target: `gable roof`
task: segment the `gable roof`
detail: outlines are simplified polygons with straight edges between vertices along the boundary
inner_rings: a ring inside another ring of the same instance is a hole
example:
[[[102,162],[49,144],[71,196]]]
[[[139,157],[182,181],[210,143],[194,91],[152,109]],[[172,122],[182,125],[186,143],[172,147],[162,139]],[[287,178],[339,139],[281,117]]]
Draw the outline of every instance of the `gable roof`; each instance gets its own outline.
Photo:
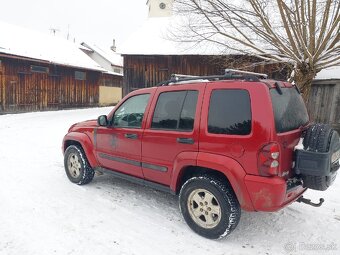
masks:
[[[123,67],[123,57],[119,54],[111,50],[107,51],[102,49],[98,46],[94,44],[90,44],[83,42],[80,47],[88,51],[95,52],[100,55],[105,59],[111,63],[112,65],[120,67]]]
[[[138,28],[130,35],[121,48],[120,51],[123,55],[221,55],[224,49],[216,44],[205,42],[196,43],[194,42],[180,42],[176,39],[173,38],[172,34],[175,33],[176,27],[178,28],[180,24],[187,21],[186,17],[174,15],[170,17],[153,17],[149,18]]]
[[[25,28],[5,23],[0,21],[0,53],[38,60],[46,61],[52,64],[56,64],[78,68],[100,71],[104,72],[106,71],[79,49],[77,44],[71,42],[59,37],[45,34]]]

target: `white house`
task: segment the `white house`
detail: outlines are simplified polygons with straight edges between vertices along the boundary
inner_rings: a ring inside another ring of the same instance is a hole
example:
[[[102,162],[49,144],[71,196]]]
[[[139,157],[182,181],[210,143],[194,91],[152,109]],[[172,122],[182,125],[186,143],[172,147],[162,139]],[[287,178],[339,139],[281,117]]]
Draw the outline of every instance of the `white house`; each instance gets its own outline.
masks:
[[[99,105],[109,105],[113,103],[117,103],[122,98],[123,64],[123,57],[119,54],[112,50],[105,50],[95,45],[91,45],[88,43],[82,42],[80,48],[94,61],[104,69],[105,69],[107,73],[114,76],[106,76],[106,78],[102,79],[102,82],[99,87]]]
[[[149,8],[148,17],[168,17],[172,15],[173,1],[174,0],[148,0],[146,4],[147,4]]]

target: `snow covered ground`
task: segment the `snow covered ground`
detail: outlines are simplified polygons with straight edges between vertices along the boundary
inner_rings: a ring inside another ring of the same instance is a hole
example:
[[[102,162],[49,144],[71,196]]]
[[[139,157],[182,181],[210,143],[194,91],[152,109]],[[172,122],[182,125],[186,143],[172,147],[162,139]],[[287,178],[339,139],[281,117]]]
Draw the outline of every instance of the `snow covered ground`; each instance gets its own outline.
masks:
[[[218,241],[207,240],[193,233],[185,223],[179,212],[176,197],[105,175],[97,177],[88,185],[78,186],[69,182],[64,172],[61,145],[62,138],[72,123],[93,118],[109,112],[110,108],[89,109],[7,115],[0,116],[0,255],[18,254],[23,255],[36,254],[40,255],[59,254],[101,254],[137,254],[208,254],[340,254],[340,176],[335,184],[325,192],[307,191],[306,196],[316,201],[321,195],[326,201],[320,209],[303,204],[296,203],[276,213],[251,213],[243,212],[238,228],[226,239]]]

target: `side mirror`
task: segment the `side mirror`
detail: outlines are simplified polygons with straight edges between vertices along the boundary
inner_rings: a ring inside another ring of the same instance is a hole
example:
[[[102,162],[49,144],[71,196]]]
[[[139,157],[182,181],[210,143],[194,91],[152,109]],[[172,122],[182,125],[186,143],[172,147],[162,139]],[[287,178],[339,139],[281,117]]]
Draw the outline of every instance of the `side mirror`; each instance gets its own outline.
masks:
[[[107,116],[106,115],[102,115],[98,117],[97,122],[99,126],[107,126],[108,124]]]

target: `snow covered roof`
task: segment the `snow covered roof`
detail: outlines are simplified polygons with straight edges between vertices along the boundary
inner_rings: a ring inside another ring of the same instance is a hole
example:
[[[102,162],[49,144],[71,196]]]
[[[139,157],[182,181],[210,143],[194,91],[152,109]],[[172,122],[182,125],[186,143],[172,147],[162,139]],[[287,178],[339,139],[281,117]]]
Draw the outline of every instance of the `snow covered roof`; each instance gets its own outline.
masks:
[[[197,43],[193,42],[179,42],[171,38],[171,33],[172,35],[182,22],[186,22],[185,17],[177,16],[173,16],[169,17],[156,17],[148,18],[135,32],[130,35],[128,39],[123,45],[119,51],[124,55],[220,55],[224,49],[217,46],[217,44],[206,42]]]
[[[150,17],[134,31],[120,49],[120,53],[124,55],[211,55],[234,54],[241,54],[241,48],[245,46],[231,45],[235,48],[240,47],[239,52],[232,49],[227,49],[223,45],[219,45],[216,43],[206,41],[196,42],[179,42],[179,37],[173,36],[179,28],[185,24],[190,24],[190,20],[193,16],[195,19],[195,14],[191,15],[192,17],[176,15],[176,14],[169,17]],[[314,80],[340,79],[340,66],[325,69],[318,73]],[[183,30],[178,32],[183,32]]]
[[[111,50],[111,51],[104,50],[99,47],[96,45],[94,45],[82,42],[81,47],[85,49],[86,50],[94,51],[101,55],[104,58],[110,62],[115,66],[123,67],[123,58],[121,55],[121,54],[116,53]]]
[[[79,68],[94,70],[105,72],[106,71],[79,49],[78,45],[59,37],[45,34],[25,28],[5,23],[0,21],[0,53],[2,53],[39,60],[47,61],[54,64],[57,64]]]
[[[333,67],[329,67],[331,68],[324,69],[318,73],[316,77],[315,76],[315,80],[325,80],[340,79],[340,66],[335,66]]]

